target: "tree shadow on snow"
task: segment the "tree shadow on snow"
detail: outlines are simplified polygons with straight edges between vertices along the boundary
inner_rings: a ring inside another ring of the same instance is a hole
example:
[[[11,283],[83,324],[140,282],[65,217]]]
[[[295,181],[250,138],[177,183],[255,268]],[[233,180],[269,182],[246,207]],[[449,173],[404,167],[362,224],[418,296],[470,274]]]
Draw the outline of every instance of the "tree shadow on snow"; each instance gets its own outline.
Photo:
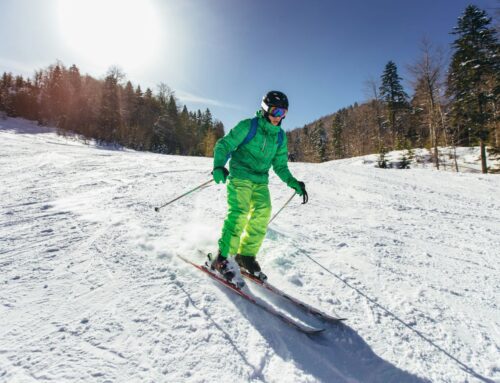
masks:
[[[53,133],[58,132],[56,128],[39,125],[34,121],[28,120],[21,118],[11,118],[3,117],[0,113],[0,131],[6,131],[17,134],[34,134]]]
[[[35,135],[49,133],[54,133],[59,135],[87,145],[90,145],[96,149],[107,151],[123,151],[124,147],[120,145],[112,143],[102,142],[92,138],[87,138],[80,134],[70,131],[56,129],[58,128],[38,124],[36,121],[27,120],[22,118],[17,118],[9,117],[4,119],[0,114],[0,132],[2,131],[16,134],[27,135]],[[67,146],[65,143],[50,141],[45,141],[56,145]],[[100,156],[111,156],[111,153],[104,153]]]

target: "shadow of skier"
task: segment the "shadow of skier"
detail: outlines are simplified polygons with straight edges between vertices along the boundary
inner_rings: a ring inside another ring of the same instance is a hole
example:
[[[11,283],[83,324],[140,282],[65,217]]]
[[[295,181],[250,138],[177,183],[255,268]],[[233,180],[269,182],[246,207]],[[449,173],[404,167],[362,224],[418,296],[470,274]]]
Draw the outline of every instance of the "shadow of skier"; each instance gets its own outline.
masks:
[[[220,286],[220,288],[262,336],[274,352],[285,361],[291,361],[306,374],[311,376],[321,382],[351,382],[355,381],[370,382],[417,382],[422,383],[431,381],[414,375],[399,368],[378,356],[364,340],[351,328],[345,324],[325,324],[326,330],[319,335],[307,335],[289,326],[270,314],[264,312],[254,305],[236,296],[231,292]]]

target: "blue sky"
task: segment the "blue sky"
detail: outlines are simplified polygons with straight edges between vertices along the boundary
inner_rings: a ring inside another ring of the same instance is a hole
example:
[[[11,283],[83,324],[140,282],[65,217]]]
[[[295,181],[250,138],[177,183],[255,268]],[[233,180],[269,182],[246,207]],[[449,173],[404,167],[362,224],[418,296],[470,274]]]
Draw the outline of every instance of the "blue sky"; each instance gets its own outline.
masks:
[[[284,91],[290,98],[290,111],[283,125],[287,129],[296,128],[353,103],[366,100],[365,81],[371,78],[378,80],[387,61],[394,60],[404,81],[410,79],[406,67],[419,57],[419,46],[424,35],[434,44],[448,50],[453,38],[450,34],[458,18],[470,1],[456,0],[396,0],[350,1],[220,0],[0,0],[0,72],[8,71],[31,76],[35,69],[44,68],[58,59],[68,66],[74,63],[84,72],[100,79],[111,65],[119,65],[132,82],[155,90],[160,82],[167,83],[190,109],[210,108],[214,116],[223,122],[228,130],[241,119],[249,117],[258,109],[262,96],[267,90],[276,89]],[[499,5],[497,0],[483,0],[472,2],[492,15]]]

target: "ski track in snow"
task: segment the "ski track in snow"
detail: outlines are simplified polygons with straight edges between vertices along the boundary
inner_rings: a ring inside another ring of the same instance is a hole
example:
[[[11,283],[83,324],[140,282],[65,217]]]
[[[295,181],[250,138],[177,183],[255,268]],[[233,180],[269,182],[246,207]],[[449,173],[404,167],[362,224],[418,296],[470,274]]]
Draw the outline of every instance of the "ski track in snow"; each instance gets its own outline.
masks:
[[[319,336],[304,335],[231,293],[174,256],[178,253],[203,263],[200,252],[214,251],[226,209],[224,186],[214,185],[178,201],[156,214],[153,208],[210,179],[211,159],[151,154],[86,145],[18,118],[0,121],[1,218],[0,227],[0,382],[213,382],[455,382],[500,381],[500,269],[498,253],[500,246],[500,177],[491,175],[440,173],[430,169],[382,170],[362,163],[359,158],[319,164],[289,164],[294,175],[306,182],[310,197],[309,205],[300,205],[298,197],[272,222],[258,260],[274,284],[327,312],[349,318],[344,325],[326,324],[326,332]],[[290,197],[291,191],[273,174],[270,185],[275,212]],[[290,305],[256,289],[257,293],[314,325],[323,325]],[[369,296],[387,311],[367,300],[342,280]],[[396,320],[394,316],[430,340],[433,345]],[[311,258],[335,274],[338,279],[314,263]],[[450,355],[469,368],[466,372]]]

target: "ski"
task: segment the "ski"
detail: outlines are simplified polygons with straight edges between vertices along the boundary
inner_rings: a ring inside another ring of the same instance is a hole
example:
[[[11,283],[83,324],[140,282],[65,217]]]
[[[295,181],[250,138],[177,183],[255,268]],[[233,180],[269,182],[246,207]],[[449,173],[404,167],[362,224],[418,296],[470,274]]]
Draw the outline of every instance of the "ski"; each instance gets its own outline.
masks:
[[[288,294],[266,281],[264,281],[246,271],[241,268],[241,273],[244,278],[251,281],[256,284],[266,289],[271,292],[288,300],[293,303],[299,307],[307,313],[326,321],[334,323],[338,323],[347,319],[343,318],[334,317]]]
[[[306,334],[312,335],[321,333],[324,329],[310,326],[297,322],[274,308],[255,297],[246,293],[246,292],[209,270],[208,266],[197,264],[182,256],[178,255],[179,258],[185,262],[193,266],[206,274],[213,279],[219,282],[241,297],[252,303],[271,314],[277,317],[292,327]]]

